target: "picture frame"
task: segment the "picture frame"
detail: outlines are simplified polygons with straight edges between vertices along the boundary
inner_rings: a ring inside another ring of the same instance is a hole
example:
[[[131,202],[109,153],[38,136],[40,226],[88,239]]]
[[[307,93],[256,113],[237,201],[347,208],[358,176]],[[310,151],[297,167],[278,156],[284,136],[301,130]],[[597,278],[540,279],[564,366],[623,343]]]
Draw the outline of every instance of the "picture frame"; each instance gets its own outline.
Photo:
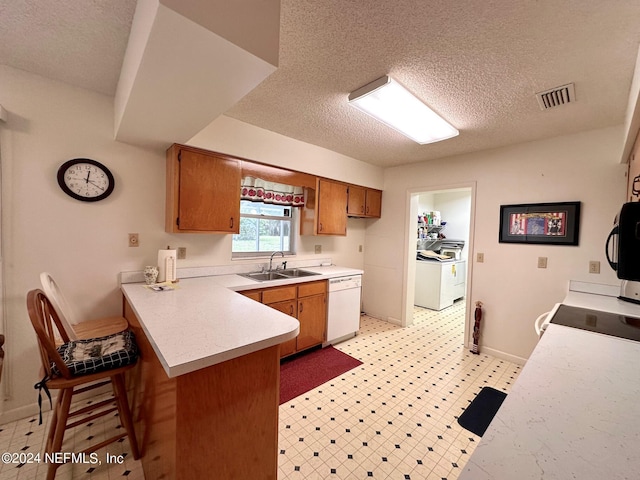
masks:
[[[517,243],[578,246],[579,242],[580,210],[581,201],[569,202],[504,205],[500,205],[500,220],[499,243]]]

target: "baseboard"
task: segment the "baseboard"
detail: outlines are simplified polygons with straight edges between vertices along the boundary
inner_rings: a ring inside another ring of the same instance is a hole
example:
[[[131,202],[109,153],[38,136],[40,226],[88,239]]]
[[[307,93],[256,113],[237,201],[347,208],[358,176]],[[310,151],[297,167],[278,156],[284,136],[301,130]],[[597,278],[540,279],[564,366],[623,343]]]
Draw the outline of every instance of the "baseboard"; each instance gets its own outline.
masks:
[[[479,349],[481,354],[485,354],[520,365],[524,365],[528,359],[520,357],[498,350],[487,347],[481,345]],[[471,346],[466,347],[471,349]]]
[[[16,421],[31,417],[37,417],[40,410],[37,402],[26,405],[6,411],[3,411],[0,415],[0,425],[4,425]],[[74,403],[80,401],[90,398],[106,394],[112,391],[112,387],[109,385],[104,385],[97,389],[79,394],[73,396]],[[42,412],[44,413],[50,411],[51,409],[48,398],[44,392],[42,392]],[[53,403],[55,403],[57,396],[57,390],[50,391]]]
[[[397,319],[393,317],[387,317],[387,322],[390,323],[400,326],[402,326],[402,323],[400,319]]]

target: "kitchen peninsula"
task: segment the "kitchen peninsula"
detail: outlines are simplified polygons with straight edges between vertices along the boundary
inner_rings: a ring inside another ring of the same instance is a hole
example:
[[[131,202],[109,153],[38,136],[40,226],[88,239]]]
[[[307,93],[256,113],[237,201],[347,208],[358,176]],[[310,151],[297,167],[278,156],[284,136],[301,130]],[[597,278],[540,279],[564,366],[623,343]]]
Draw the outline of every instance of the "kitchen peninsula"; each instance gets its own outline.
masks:
[[[141,449],[143,467],[146,479],[169,478],[176,479],[209,478],[214,471],[216,478],[277,479],[277,462],[280,344],[298,336],[299,320],[235,292],[269,285],[294,284],[330,278],[338,273],[355,270],[321,266],[315,276],[261,283],[233,274],[180,279],[175,290],[155,292],[138,283],[123,283],[124,314],[136,335],[142,356],[135,381],[133,415]]]

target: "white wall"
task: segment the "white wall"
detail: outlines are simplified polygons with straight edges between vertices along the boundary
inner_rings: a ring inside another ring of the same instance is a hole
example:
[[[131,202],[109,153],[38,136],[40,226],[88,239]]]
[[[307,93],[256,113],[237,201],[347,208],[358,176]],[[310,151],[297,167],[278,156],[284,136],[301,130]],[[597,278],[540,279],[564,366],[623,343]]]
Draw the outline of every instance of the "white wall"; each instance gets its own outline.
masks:
[[[39,380],[39,360],[34,334],[26,313],[25,297],[28,290],[39,287],[39,272],[50,271],[82,319],[121,313],[121,297],[117,283],[119,271],[142,270],[143,265],[156,263],[158,249],[168,245],[187,247],[187,259],[179,262],[178,267],[231,264],[231,235],[168,234],[164,232],[165,151],[152,151],[113,141],[113,98],[89,92],[0,65],[0,102],[9,113],[8,123],[0,125],[0,140],[3,173],[2,184],[2,245],[5,262],[5,290],[4,294],[6,353],[1,386],[10,397],[4,402],[0,423],[33,414],[37,396],[32,384]],[[275,151],[290,168],[309,167],[315,161],[327,175],[347,181],[362,178],[365,185],[382,186],[382,171],[323,149],[252,127],[236,129],[237,137],[227,137],[219,150],[226,153],[247,152],[245,156],[269,162]],[[107,165],[115,175],[116,189],[108,199],[94,204],[79,202],[65,195],[56,184],[56,171],[64,161],[77,157],[93,158]],[[364,253],[358,253],[358,246],[364,244],[367,219],[349,219],[347,237],[304,237],[299,242],[299,258],[314,258],[314,244],[322,245],[322,258],[331,257],[335,263],[357,268],[363,268]],[[128,233],[139,232],[140,247],[128,248]]]
[[[604,253],[604,243],[616,213],[624,201],[625,187],[625,166],[618,163],[622,128],[615,127],[518,145],[499,149],[388,169],[385,173],[382,218],[366,230],[365,271],[369,288],[363,292],[364,309],[370,314],[400,323],[402,319],[406,243],[404,235],[413,219],[409,214],[409,193],[439,189],[454,183],[475,183],[474,252],[469,252],[469,259],[475,258],[475,252],[484,252],[485,263],[470,262],[471,300],[484,302],[484,323],[480,346],[486,352],[521,361],[528,357],[537,342],[532,323],[536,317],[564,298],[569,279],[598,283],[620,284],[607,265]],[[499,207],[503,204],[572,201],[582,201],[580,246],[515,245],[498,243]],[[600,260],[602,274],[596,275],[587,273],[589,260]],[[548,256],[548,269],[537,269],[537,256]]]

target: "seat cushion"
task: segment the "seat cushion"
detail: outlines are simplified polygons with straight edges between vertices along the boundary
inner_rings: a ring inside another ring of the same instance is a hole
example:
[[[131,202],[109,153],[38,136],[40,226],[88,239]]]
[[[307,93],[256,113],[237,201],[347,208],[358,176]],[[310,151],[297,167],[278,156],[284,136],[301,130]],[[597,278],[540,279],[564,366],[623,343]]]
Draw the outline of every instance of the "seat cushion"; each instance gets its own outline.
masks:
[[[128,365],[136,362],[138,355],[138,350],[133,331],[124,331],[110,335],[91,339],[71,341],[61,345],[57,349],[64,362],[74,376],[91,374]],[[53,373],[60,376],[60,372],[55,363],[51,365]]]

